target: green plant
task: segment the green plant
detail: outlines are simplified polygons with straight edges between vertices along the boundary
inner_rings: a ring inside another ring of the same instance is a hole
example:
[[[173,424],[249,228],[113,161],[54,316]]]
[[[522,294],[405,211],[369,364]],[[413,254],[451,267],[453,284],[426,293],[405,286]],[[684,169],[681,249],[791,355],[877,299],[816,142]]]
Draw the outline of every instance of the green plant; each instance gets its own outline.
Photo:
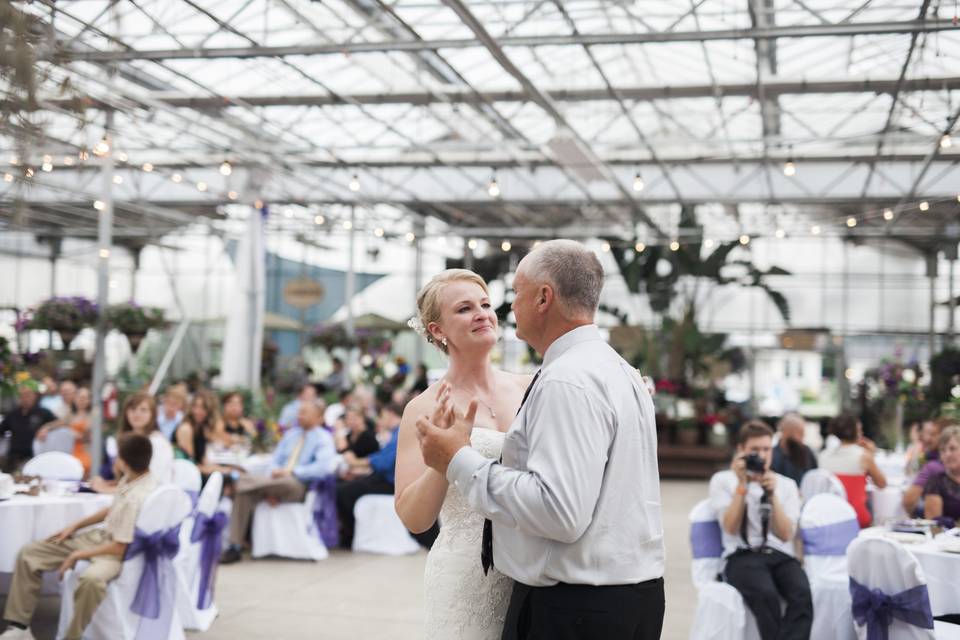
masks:
[[[106,313],[108,326],[126,334],[145,334],[149,329],[160,328],[164,327],[166,323],[163,310],[159,308],[149,307],[143,307],[131,301],[126,303],[115,304],[108,307]]]

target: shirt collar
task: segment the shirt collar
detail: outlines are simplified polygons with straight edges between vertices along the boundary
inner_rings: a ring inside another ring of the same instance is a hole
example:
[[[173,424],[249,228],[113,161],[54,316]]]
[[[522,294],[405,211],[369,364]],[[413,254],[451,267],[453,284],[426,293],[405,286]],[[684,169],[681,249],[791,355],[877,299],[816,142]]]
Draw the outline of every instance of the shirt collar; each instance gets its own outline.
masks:
[[[585,342],[596,340],[603,340],[598,328],[595,324],[589,324],[580,326],[562,335],[558,338],[549,346],[544,355],[543,362],[544,368],[557,359],[572,347]]]

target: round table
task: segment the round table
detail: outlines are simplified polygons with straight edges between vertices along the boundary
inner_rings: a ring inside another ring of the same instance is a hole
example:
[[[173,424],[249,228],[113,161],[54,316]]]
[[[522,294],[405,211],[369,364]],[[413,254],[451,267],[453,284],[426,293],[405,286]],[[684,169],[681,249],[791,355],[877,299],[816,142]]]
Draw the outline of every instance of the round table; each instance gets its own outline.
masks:
[[[943,551],[939,540],[934,539],[922,543],[907,545],[907,549],[916,557],[924,572],[927,582],[933,616],[952,614],[960,614],[960,591],[957,587],[957,577],[960,573],[960,554]]]
[[[13,572],[17,555],[20,549],[28,543],[46,538],[68,525],[110,505],[113,499],[111,495],[87,493],[79,493],[59,496],[42,494],[37,496],[18,494],[7,500],[0,502],[0,573],[9,573]]]

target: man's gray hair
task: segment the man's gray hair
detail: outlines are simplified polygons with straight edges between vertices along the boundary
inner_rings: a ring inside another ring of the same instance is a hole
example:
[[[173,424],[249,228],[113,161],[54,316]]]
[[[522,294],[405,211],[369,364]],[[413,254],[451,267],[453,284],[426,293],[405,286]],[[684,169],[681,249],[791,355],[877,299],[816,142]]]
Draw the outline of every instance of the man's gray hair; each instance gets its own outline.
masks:
[[[561,307],[567,316],[578,316],[587,315],[592,319],[598,308],[600,295],[604,282],[604,273],[602,265],[595,254],[580,243],[570,240],[558,239],[544,242],[535,248],[525,259],[524,269],[526,277],[535,282],[552,285]]]

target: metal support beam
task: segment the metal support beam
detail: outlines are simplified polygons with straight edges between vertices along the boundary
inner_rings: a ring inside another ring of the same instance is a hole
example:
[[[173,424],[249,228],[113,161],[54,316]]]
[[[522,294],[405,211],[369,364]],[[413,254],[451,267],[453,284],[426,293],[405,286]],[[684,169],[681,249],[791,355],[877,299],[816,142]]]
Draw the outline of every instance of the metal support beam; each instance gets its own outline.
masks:
[[[462,104],[471,106],[492,103],[521,103],[530,101],[529,94],[521,91],[479,91],[459,89],[442,92],[404,92],[388,93],[268,95],[226,97],[190,96],[172,96],[168,93],[155,99],[170,108],[184,108],[203,111],[218,111],[232,107],[239,108],[283,106],[342,106],[395,104],[421,106],[436,104]],[[775,81],[764,84],[763,90],[767,99],[789,95],[865,93],[878,94],[960,90],[960,76],[935,78],[913,78],[900,83],[895,79],[800,81]],[[757,83],[735,83],[731,84],[625,87],[616,89],[617,93],[623,100],[640,101],[703,98],[746,97],[759,98]],[[613,99],[608,89],[569,89],[544,92],[555,102],[609,101]],[[92,96],[84,96],[84,107],[89,110],[117,108],[109,103]],[[68,100],[52,97],[38,100],[38,109],[66,108]],[[7,110],[31,107],[8,100],[0,100],[0,107]]]
[[[498,47],[534,47],[576,45],[608,45],[729,40],[819,37],[839,37],[863,35],[882,35],[960,30],[949,18],[892,22],[850,23],[778,26],[772,27],[699,31],[634,32],[569,35],[565,34],[538,36],[513,36],[496,39]],[[54,50],[43,57],[65,61],[111,62],[137,60],[150,60],[277,57],[323,55],[348,55],[372,52],[397,51],[436,51],[446,49],[475,48],[485,46],[475,38],[462,39],[406,40],[379,42],[347,42],[331,44],[307,44],[271,47],[260,46],[195,49],[185,48],[150,50],[97,51]]]

